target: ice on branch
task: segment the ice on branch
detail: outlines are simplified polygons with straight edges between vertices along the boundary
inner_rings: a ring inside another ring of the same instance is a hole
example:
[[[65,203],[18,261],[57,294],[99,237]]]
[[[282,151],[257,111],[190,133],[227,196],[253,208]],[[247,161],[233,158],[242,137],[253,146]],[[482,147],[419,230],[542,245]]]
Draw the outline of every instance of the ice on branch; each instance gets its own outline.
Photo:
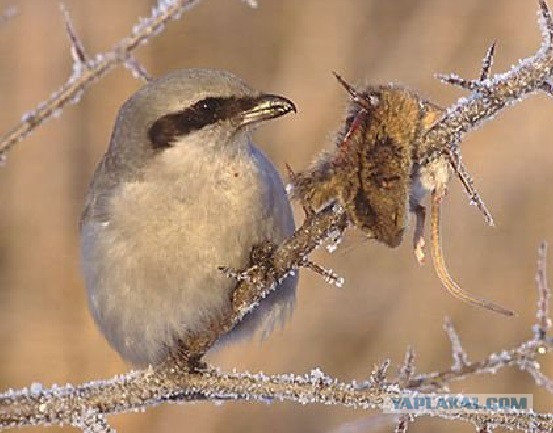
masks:
[[[452,350],[452,357],[453,359],[452,370],[459,370],[470,365],[467,354],[463,348],[461,343],[460,338],[455,329],[453,324],[449,318],[446,318],[444,325],[444,329],[450,341]]]
[[[60,114],[67,105],[77,103],[85,90],[91,85],[116,67],[122,65],[130,69],[134,75],[146,80],[150,77],[143,67],[133,59],[132,54],[134,50],[161,32],[168,21],[179,18],[183,13],[198,4],[200,0],[165,0],[159,2],[149,17],[140,19],[138,23],[132,29],[131,34],[114,45],[111,50],[91,57],[87,56],[84,46],[77,35],[66,8],[62,6],[62,11],[66,29],[70,42],[73,65],[73,71],[66,83],[52,93],[48,99],[38,104],[36,108],[26,113],[21,119],[20,123],[0,138],[0,161],[4,160],[8,151],[44,122]]]
[[[346,225],[356,226],[370,238],[392,247],[398,247],[406,230],[408,212],[415,213],[417,220],[414,243],[416,257],[421,263],[424,257],[424,208],[420,202],[426,193],[432,194],[431,221],[432,248],[435,268],[445,288],[453,295],[475,305],[509,316],[513,315],[512,311],[483,299],[477,299],[459,287],[447,271],[441,250],[439,236],[439,212],[441,200],[446,190],[450,167],[456,173],[470,199],[470,203],[479,209],[490,226],[494,225],[493,217],[478,192],[462,158],[460,145],[465,134],[480,126],[505,108],[536,92],[550,92],[553,72],[553,20],[545,1],[540,0],[540,24],[544,37],[541,47],[534,55],[523,60],[504,73],[492,74],[491,70],[496,44],[492,43],[485,54],[477,80],[467,80],[454,74],[438,77],[447,83],[457,85],[471,92],[469,96],[460,98],[452,105],[443,109],[398,85],[370,86],[357,90],[335,73],[337,79],[350,96],[349,108],[336,146],[332,151],[323,153],[307,170],[297,173],[288,168],[291,184],[288,190],[291,198],[300,202],[308,218],[317,219],[319,211],[334,203],[345,210]],[[335,250],[335,244],[331,243],[329,250]]]
[[[548,332],[551,329],[552,325],[551,319],[549,315],[549,305],[551,297],[551,290],[548,283],[547,274],[547,265],[546,261],[547,255],[547,243],[543,242],[539,247],[538,270],[536,276],[536,281],[538,289],[538,305],[536,317],[537,319],[537,323],[534,328],[535,330],[536,340],[546,340]]]
[[[415,352],[413,348],[409,346],[406,352],[403,363],[398,373],[398,378],[401,385],[407,384],[412,376],[414,375],[415,371],[415,364],[414,366],[415,358]]]
[[[445,75],[437,75],[439,79],[449,84],[455,85],[471,91],[470,96],[461,98],[454,104],[447,108],[443,116],[421,137],[417,158],[419,166],[424,166],[430,162],[444,157],[448,158],[454,170],[458,175],[471,200],[483,213],[488,223],[494,225],[491,216],[473,185],[467,170],[462,166],[459,146],[465,134],[477,128],[485,122],[490,120],[503,109],[520,101],[531,94],[538,92],[549,92],[553,71],[553,19],[545,0],[539,0],[539,23],[543,38],[539,50],[532,56],[519,61],[507,72],[491,75],[491,68],[495,47],[495,42],[489,47],[483,62],[479,80],[466,80],[455,74]]]
[[[82,74],[82,68],[85,67],[88,60],[88,57],[85,50],[82,42],[78,36],[76,32],[68,11],[63,3],[61,3],[60,8],[63,15],[65,26],[66,32],[68,36],[71,47],[71,53],[73,61],[73,72],[75,76]]]
[[[18,391],[10,390],[0,395],[0,429],[33,425],[52,425],[69,424],[77,426],[88,432],[107,432],[111,429],[105,422],[105,416],[120,413],[144,409],[168,402],[244,400],[255,401],[290,401],[302,404],[331,404],[363,410],[374,409],[384,410],[389,405],[392,398],[405,397],[416,397],[420,391],[427,391],[429,382],[441,380],[443,385],[470,375],[486,373],[511,365],[526,366],[537,352],[532,351],[534,339],[521,344],[518,348],[504,351],[499,355],[491,355],[484,360],[471,363],[465,362],[458,369],[413,376],[413,351],[408,349],[399,380],[388,379],[389,360],[376,366],[366,381],[346,383],[330,376],[316,367],[306,375],[286,374],[269,376],[262,373],[223,372],[216,368],[193,370],[182,364],[171,362],[152,368],[133,372],[104,381],[93,382],[77,386],[53,387],[49,390],[38,384]],[[553,428],[553,414],[537,413],[531,410],[506,411],[485,409],[477,411],[460,409],[456,412],[435,410],[430,415],[446,419],[454,419],[468,422],[479,429],[500,426],[510,430],[538,433],[550,432]],[[402,413],[395,431],[405,431],[412,419]],[[449,330],[454,354],[461,351],[457,333],[453,339]],[[535,380],[537,384],[552,392],[546,381],[542,382]],[[539,363],[531,368],[539,371]],[[415,416],[429,415],[421,413]]]
[[[540,372],[540,365],[536,357],[543,353],[538,349],[545,347],[550,351],[553,344],[552,339],[536,340],[533,336],[515,348],[492,354],[480,361],[468,362],[457,335],[450,324],[447,329],[455,362],[449,370],[414,375],[413,352],[409,349],[398,378],[390,380],[388,373],[390,362],[386,361],[375,367],[366,381],[346,383],[332,377],[316,368],[306,375],[285,374],[268,376],[261,373],[223,372],[216,368],[201,367],[199,363],[193,369],[187,359],[173,358],[159,366],[118,376],[108,380],[88,383],[82,385],[45,388],[38,383],[21,390],[9,390],[0,395],[0,429],[33,425],[51,425],[70,424],[80,427],[85,431],[111,431],[104,420],[105,416],[119,413],[146,409],[167,402],[217,401],[234,400],[265,401],[292,401],[301,404],[332,404],[364,410],[373,409],[386,410],[392,398],[414,397],[421,391],[446,392],[450,383],[472,375],[494,373],[504,367],[515,366],[531,374],[536,384],[553,393],[552,381]],[[479,429],[484,425],[488,428],[499,426],[512,430],[536,433],[550,432],[553,428],[553,414],[539,413],[529,410],[505,411],[486,409],[477,412],[460,409],[456,412],[435,410],[430,415],[446,419],[455,419],[471,423]],[[233,300],[236,307],[256,304],[259,300],[259,290],[248,291],[247,283],[242,282],[237,289],[241,297]],[[279,257],[283,259],[293,257],[301,250],[298,245],[317,243],[305,233]],[[233,327],[241,317],[238,308],[233,320],[221,327],[220,332]],[[402,415],[396,428],[404,432],[409,419]],[[540,268],[544,276],[545,252],[542,248]],[[541,298],[544,285],[539,282],[538,293]]]
[[[333,273],[315,265],[307,259],[309,254],[330,239],[338,239],[350,223],[343,204],[322,194],[316,207],[305,206],[307,215],[301,227],[279,245],[264,243],[255,247],[251,254],[249,268],[242,270],[221,268],[239,281],[232,297],[232,312],[214,319],[206,328],[183,339],[181,351],[160,365],[104,380],[77,385],[44,387],[38,384],[19,390],[8,390],[0,395],[0,429],[37,425],[75,425],[87,432],[111,432],[105,416],[146,409],[165,403],[238,400],[268,402],[289,401],[304,404],[330,404],[362,410],[375,409],[383,412],[393,397],[413,397],[424,391],[447,392],[451,383],[473,375],[492,374],[503,368],[514,367],[529,373],[537,385],[553,393],[552,380],[541,373],[540,358],[553,350],[553,340],[547,335],[551,326],[549,314],[550,290],[546,281],[545,262],[545,247],[541,247],[538,277],[538,320],[529,339],[516,347],[491,354],[483,359],[469,362],[458,335],[451,324],[445,326],[452,346],[453,364],[449,369],[415,374],[413,352],[409,350],[397,379],[388,377],[389,361],[382,363],[361,381],[343,382],[315,368],[308,374],[266,375],[262,373],[226,372],[204,365],[202,357],[218,338],[227,333],[287,276],[302,267],[312,268],[331,280],[337,278]],[[553,69],[553,21],[544,0],[540,0],[540,19],[544,40],[539,51],[504,74],[490,75],[494,46],[487,51],[479,81],[472,85],[472,95],[461,99],[444,111],[425,101],[415,100],[417,106],[423,105],[437,120],[421,137],[418,149],[423,149],[415,158],[418,164],[445,156],[457,165],[460,177],[475,203],[484,211],[469,177],[463,173],[458,147],[464,134],[490,119],[503,108],[534,92],[548,91]],[[128,63],[133,50],[161,30],[166,22],[198,3],[191,0],[163,0],[153,9],[150,17],[142,20],[133,28],[131,36],[121,41],[110,51],[86,60],[84,68],[38,108],[28,113],[20,124],[0,140],[0,160],[10,147],[71,101],[91,83],[116,66]],[[484,409],[477,412],[461,409],[456,412],[436,410],[430,414],[438,418],[464,421],[484,432],[500,426],[506,429],[537,433],[553,432],[553,414],[529,410],[507,411]],[[66,19],[75,58],[81,62],[86,56],[70,22]],[[404,432],[410,419],[401,417],[397,426],[397,432]],[[346,134],[340,151],[351,145]],[[454,77],[450,81],[464,84],[462,79]],[[349,131],[357,131],[353,118]],[[407,96],[399,90],[392,95]]]
[[[256,0],[242,0],[246,3],[252,8],[257,8],[258,6],[258,1]]]
[[[412,376],[406,388],[424,391],[448,391],[451,382],[460,380],[470,375],[494,374],[501,369],[513,366],[530,374],[537,386],[542,387],[553,394],[553,380],[545,376],[541,371],[541,365],[538,358],[543,355],[552,351],[553,347],[553,339],[544,334],[536,334],[539,324],[532,327],[532,337],[515,348],[491,354],[483,360],[469,362],[468,357],[462,346],[460,339],[451,322],[447,318],[444,327],[450,340],[453,360],[453,364],[450,369],[439,372],[426,373]],[[551,319],[547,304],[542,301],[549,298],[550,292],[545,278],[546,272],[545,262],[546,258],[545,242],[539,248],[539,257],[537,284],[538,299],[537,318],[544,323],[549,323]]]
[[[129,55],[128,59],[124,64],[126,68],[130,70],[134,78],[144,80],[142,81],[148,82],[152,80],[151,76],[143,65],[136,60],[133,56]]]

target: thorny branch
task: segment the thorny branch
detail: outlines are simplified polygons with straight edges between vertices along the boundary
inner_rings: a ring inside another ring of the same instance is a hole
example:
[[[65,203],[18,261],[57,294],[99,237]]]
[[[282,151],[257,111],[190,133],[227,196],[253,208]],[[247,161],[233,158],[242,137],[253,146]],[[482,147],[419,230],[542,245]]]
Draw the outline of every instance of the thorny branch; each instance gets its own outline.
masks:
[[[439,389],[443,391],[451,381],[462,379],[470,374],[489,373],[498,369],[514,365],[524,370],[525,363],[532,362],[539,371],[537,356],[553,350],[552,337],[535,333],[532,339],[511,350],[491,355],[482,361],[469,362],[464,355],[465,363],[461,366],[454,364],[450,370],[414,376],[414,353],[409,349],[397,379],[387,379],[389,360],[374,369],[368,380],[361,382],[343,383],[316,369],[305,375],[271,375],[233,372],[229,373],[213,368],[192,371],[181,363],[166,363],[160,366],[117,376],[109,380],[88,383],[74,387],[70,385],[45,389],[39,383],[18,391],[11,390],[0,395],[0,429],[30,425],[70,424],[85,429],[92,425],[104,432],[109,428],[104,416],[152,407],[167,402],[183,402],[209,400],[292,401],[303,404],[335,404],[352,408],[387,410],[392,398],[415,396],[417,392]],[[469,422],[477,427],[490,429],[499,426],[513,430],[540,432],[550,432],[553,428],[553,414],[536,413],[530,410],[502,411],[483,409],[479,411],[460,409],[454,412],[437,410],[431,414],[446,419],[456,419]],[[550,317],[542,298],[551,295],[544,280],[539,286],[538,317]],[[454,359],[459,356],[460,347],[459,339],[452,326],[448,325]],[[397,431],[405,431],[409,418],[402,416],[397,427]],[[538,274],[545,275],[545,257],[541,255]],[[534,376],[536,383],[553,393],[550,383],[541,382]],[[429,415],[417,412],[414,416]]]
[[[539,250],[538,271],[536,275],[536,279],[539,295],[538,301],[537,318],[538,322],[534,331],[536,335],[536,339],[545,340],[547,333],[553,326],[548,314],[549,310],[549,304],[551,296],[551,292],[548,286],[546,267],[547,243],[541,243]]]
[[[499,369],[510,366],[516,366],[522,371],[527,371],[533,378],[537,385],[542,387],[553,394],[553,380],[543,375],[540,370],[540,363],[536,358],[552,351],[553,347],[553,336],[548,335],[551,323],[548,299],[551,295],[546,276],[546,257],[547,245],[544,241],[539,248],[538,270],[536,276],[538,294],[537,311],[536,316],[538,321],[533,327],[533,338],[524,342],[514,349],[504,350],[499,354],[493,353],[483,360],[471,362],[461,344],[460,339],[451,322],[447,318],[444,327],[451,342],[453,361],[451,368],[444,371],[411,376],[405,387],[422,391],[449,391],[449,383],[460,380],[472,375],[496,373]]]
[[[550,93],[553,68],[553,19],[545,0],[539,0],[539,22],[543,37],[541,46],[534,56],[521,60],[507,72],[490,76],[491,60],[496,44],[492,44],[485,57],[480,80],[465,80],[454,74],[447,76],[441,75],[437,77],[447,83],[460,86],[472,92],[468,97],[460,98],[457,102],[448,108],[442,118],[437,122],[422,136],[417,157],[419,165],[423,166],[430,161],[446,156],[453,163],[462,164],[459,146],[465,133],[471,131],[494,117],[498,112],[532,94],[541,91]],[[485,215],[488,222],[494,224],[477,192],[473,189],[471,177],[462,169],[457,172],[473,204],[479,207]]]
[[[91,85],[119,65],[123,65],[130,69],[136,77],[148,80],[148,75],[132,56],[134,50],[162,31],[167,22],[173,19],[179,19],[182,14],[196,5],[201,0],[159,0],[157,6],[152,8],[152,13],[148,18],[142,19],[132,27],[131,34],[114,45],[111,50],[96,55],[92,58],[88,58],[83,45],[75,32],[66,10],[62,7],[66,28],[70,41],[73,60],[73,73],[63,85],[51,94],[47,100],[42,102],[34,109],[26,113],[18,124],[0,138],[0,162],[4,160],[8,151],[30,134],[33,130],[52,117],[56,116],[69,104],[77,103],[85,90]]]
[[[538,357],[553,350],[553,339],[548,334],[551,324],[548,310],[550,294],[545,271],[545,246],[541,247],[538,280],[539,302],[534,337],[513,349],[494,354],[481,361],[469,361],[452,324],[445,325],[452,344],[453,364],[449,370],[414,375],[413,355],[409,353],[399,378],[388,380],[386,371],[389,363],[383,363],[366,382],[343,383],[324,374],[317,369],[304,376],[239,373],[224,373],[215,368],[204,368],[198,361],[217,338],[227,332],[284,278],[302,266],[321,272],[329,281],[340,282],[334,274],[311,263],[306,257],[311,251],[329,239],[335,243],[351,221],[340,204],[331,200],[328,204],[308,213],[303,224],[292,237],[279,245],[263,244],[252,250],[251,267],[245,270],[224,269],[228,274],[237,277],[240,282],[233,296],[231,314],[221,319],[201,335],[191,335],[182,345],[188,357],[184,360],[172,359],[157,367],[75,387],[69,386],[44,389],[39,383],[18,391],[10,390],[0,396],[0,429],[28,425],[72,424],[88,431],[110,431],[104,416],[158,405],[168,401],[177,402],[238,399],[259,400],[292,400],[303,404],[312,403],[336,404],[365,409],[373,408],[384,410],[392,397],[411,396],[414,391],[446,391],[450,383],[473,374],[489,373],[508,366],[515,366],[530,373],[538,386],[553,392],[552,381],[541,373]],[[514,66],[506,73],[489,76],[493,48],[487,54],[480,80],[470,82],[471,95],[456,102],[421,136],[418,148],[423,150],[415,159],[421,167],[436,158],[446,157],[461,167],[459,145],[464,134],[492,117],[503,108],[534,92],[550,91],[553,68],[553,21],[544,0],[540,0],[541,20],[544,42],[536,54]],[[148,19],[135,26],[131,36],[118,43],[112,50],[89,61],[69,22],[67,27],[72,43],[75,62],[74,74],[51,98],[25,117],[20,124],[0,140],[0,156],[60,108],[75,100],[86,87],[115,66],[122,64],[134,64],[130,54],[136,47],[161,30],[165,23],[196,4],[198,0],[160,1]],[[457,412],[436,411],[431,415],[468,421],[484,432],[498,426],[534,432],[549,432],[553,430],[553,414],[540,414],[530,410],[505,412],[488,410],[477,412],[461,410]],[[482,206],[466,171],[459,170],[461,179],[477,205]],[[401,418],[397,429],[404,432],[407,427],[407,418]],[[452,77],[450,82],[457,84],[462,81]]]
[[[252,251],[252,267],[245,271],[239,271],[228,268],[220,268],[230,276],[239,280],[232,299],[232,312],[221,317],[215,317],[210,325],[199,334],[188,335],[182,342],[182,353],[177,353],[177,357],[184,356],[193,362],[200,359],[219,337],[229,332],[247,314],[258,305],[260,301],[271,293],[285,277],[293,273],[303,266],[320,271],[328,281],[332,281],[339,285],[341,280],[330,271],[319,268],[313,268],[307,258],[308,254],[321,245],[324,240],[336,233],[340,233],[345,229],[346,219],[342,209],[335,205],[330,205],[317,214],[306,218],[303,225],[293,235],[278,246],[270,243],[265,243],[260,245]]]
[[[472,179],[461,158],[460,147],[464,135],[492,118],[503,109],[536,92],[551,93],[553,69],[553,19],[545,0],[539,0],[540,25],[543,36],[541,47],[533,56],[520,61],[505,73],[490,75],[495,44],[490,45],[483,62],[479,80],[465,80],[456,75],[438,76],[442,81],[465,88],[472,92],[444,110],[397,85],[373,86],[358,91],[337,76],[350,95],[351,103],[336,148],[323,154],[310,168],[300,173],[291,173],[292,197],[300,202],[308,214],[317,212],[329,203],[337,203],[344,209],[348,224],[360,229],[369,237],[392,247],[400,245],[405,230],[409,212],[415,213],[417,221],[414,237],[415,255],[420,263],[424,258],[424,234],[425,208],[420,202],[427,193],[431,193],[431,244],[434,267],[445,289],[454,296],[464,301],[507,316],[514,315],[512,311],[492,302],[478,298],[461,289],[448,272],[441,249],[439,212],[449,176],[449,167],[457,174],[471,201],[483,214],[488,224],[493,225],[493,219],[475,187]]]

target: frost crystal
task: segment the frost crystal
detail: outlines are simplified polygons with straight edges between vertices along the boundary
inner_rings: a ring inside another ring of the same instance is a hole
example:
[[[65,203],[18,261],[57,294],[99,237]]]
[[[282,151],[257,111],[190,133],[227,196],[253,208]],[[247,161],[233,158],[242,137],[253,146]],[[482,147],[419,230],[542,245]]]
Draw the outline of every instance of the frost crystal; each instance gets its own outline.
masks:
[[[37,382],[33,382],[30,386],[29,389],[31,394],[38,394],[43,391],[43,386],[42,384]]]
[[[252,8],[256,8],[258,7],[258,3],[257,0],[243,0],[248,6]]]
[[[319,367],[316,368],[311,370],[309,375],[309,379],[312,385],[317,385],[326,381],[327,377],[322,371]]]
[[[34,111],[29,111],[31,112],[24,113],[21,118],[21,121],[24,123],[34,123],[36,118],[36,112]]]

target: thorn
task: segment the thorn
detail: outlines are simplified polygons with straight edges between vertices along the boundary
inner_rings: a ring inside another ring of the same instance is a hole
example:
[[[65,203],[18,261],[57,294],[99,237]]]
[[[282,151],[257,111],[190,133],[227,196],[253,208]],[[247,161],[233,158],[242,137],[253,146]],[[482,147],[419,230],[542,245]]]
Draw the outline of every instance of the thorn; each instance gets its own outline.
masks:
[[[404,361],[400,369],[399,374],[399,378],[402,383],[407,384],[413,375],[415,371],[414,363],[415,359],[415,354],[414,350],[412,346],[408,346],[407,350],[404,357]]]
[[[371,377],[370,378],[371,382],[375,384],[379,384],[385,382],[387,377],[387,371],[391,363],[389,359],[385,359],[380,365],[375,365],[374,369],[371,373]]]
[[[488,49],[482,63],[482,68],[480,76],[480,81],[483,81],[489,78],[489,77],[493,63],[493,59],[495,51],[496,44],[497,40],[494,40]]]
[[[74,63],[85,65],[87,61],[87,57],[86,52],[82,43],[75,30],[71,19],[68,11],[64,3],[60,3],[60,8],[63,15],[64,22],[71,46],[71,52]]]
[[[551,320],[549,316],[549,304],[551,296],[551,290],[549,287],[547,275],[547,242],[543,241],[539,246],[538,255],[538,268],[536,276],[536,280],[538,292],[538,306],[536,316],[538,322],[536,328],[536,340],[545,340],[548,332],[552,326]]]
[[[223,273],[223,274],[229,278],[235,279],[238,281],[242,281],[247,279],[247,278],[243,272],[239,271],[236,269],[229,267],[222,266],[218,266],[217,269]]]
[[[478,433],[491,433],[492,430],[490,424],[486,422],[483,422],[480,427],[477,428]]]
[[[354,102],[358,104],[365,109],[369,109],[374,106],[378,105],[378,98],[370,95],[364,95],[360,94],[337,73],[333,71],[334,76],[338,81],[346,90],[349,94]]]
[[[150,82],[152,79],[151,75],[147,72],[146,68],[131,55],[130,54],[125,63],[125,67],[129,69],[132,73],[135,78],[141,79],[146,82]]]
[[[463,163],[460,155],[456,149],[448,149],[448,155],[450,163],[453,170],[457,175],[470,199],[472,204],[476,205],[477,207],[482,213],[487,224],[492,227],[495,225],[493,217],[478,192],[474,186],[473,181],[471,177]]]
[[[315,263],[308,260],[305,260],[301,265],[301,266],[314,272],[324,278],[325,282],[333,284],[338,287],[342,287],[344,282],[343,278],[339,276],[331,270],[326,269],[319,265]]]
[[[482,86],[479,81],[473,80],[467,80],[462,78],[455,74],[449,74],[449,75],[437,73],[434,77],[446,84],[447,84],[463,88],[464,89],[472,91],[476,91],[480,90]]]
[[[546,1],[544,0],[539,0],[539,6],[540,8],[539,12],[540,16],[539,22],[543,37],[542,48],[548,51],[552,50],[553,38],[553,19],[550,11]]]
[[[417,261],[421,266],[424,265],[425,255],[425,247],[426,243],[425,236],[425,228],[426,210],[424,206],[417,204],[412,211],[416,218],[416,222],[415,229],[413,235],[413,243],[414,253]]]
[[[288,163],[285,163],[285,167],[287,171],[288,175],[289,178],[293,185],[294,184],[295,186],[297,179],[297,174],[296,174]]]
[[[465,367],[470,365],[470,362],[468,360],[468,356],[461,343],[460,338],[450,318],[446,316],[443,327],[450,341],[451,345],[452,354],[453,360],[452,370],[458,371]]]
[[[258,8],[258,4],[257,0],[243,0],[249,7],[254,9]]]
[[[337,72],[333,71],[333,74],[338,81],[346,90],[350,95],[354,101],[356,101],[360,99],[360,97],[356,90],[341,77]]]
[[[553,97],[553,83],[550,82],[552,81],[547,80],[545,81],[544,81],[541,87],[542,90],[549,96]]]

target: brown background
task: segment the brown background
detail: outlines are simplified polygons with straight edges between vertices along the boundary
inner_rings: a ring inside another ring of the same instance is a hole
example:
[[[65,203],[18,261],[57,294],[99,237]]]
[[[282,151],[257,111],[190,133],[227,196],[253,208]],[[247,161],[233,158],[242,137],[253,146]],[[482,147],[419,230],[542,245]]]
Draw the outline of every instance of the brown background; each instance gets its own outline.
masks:
[[[553,177],[552,102],[540,94],[508,110],[464,141],[464,158],[495,217],[497,228],[487,228],[480,214],[469,204],[457,181],[453,181],[444,214],[444,246],[450,269],[465,288],[515,309],[519,315],[511,320],[461,304],[444,293],[430,264],[420,269],[413,257],[408,236],[401,247],[392,251],[352,233],[334,256],[319,252],[315,257],[347,277],[344,289],[330,287],[309,273],[303,273],[295,315],[282,331],[274,333],[263,345],[256,341],[242,343],[210,356],[210,361],[223,367],[271,372],[305,372],[315,366],[345,380],[366,378],[373,365],[388,357],[398,364],[409,344],[416,348],[418,371],[446,368],[450,362],[449,346],[441,327],[444,316],[451,315],[473,360],[512,346],[529,336],[535,313],[534,279],[537,245],[541,239],[553,240],[553,197],[550,187]],[[176,68],[205,67],[230,69],[261,90],[285,94],[297,103],[300,113],[265,126],[255,139],[282,170],[285,162],[301,170],[330,140],[341,119],[346,96],[330,74],[334,69],[353,81],[402,82],[444,106],[462,94],[435,81],[433,72],[454,72],[475,78],[486,46],[496,37],[498,42],[495,71],[503,71],[519,58],[531,55],[540,43],[536,19],[537,1],[426,0],[412,1],[360,0],[260,0],[260,8],[254,11],[238,0],[205,0],[136,54],[154,76]],[[7,166],[0,171],[0,389],[24,387],[32,382],[55,383],[78,382],[108,377],[128,369],[97,331],[87,310],[78,259],[78,220],[88,180],[107,143],[118,106],[142,84],[120,68],[89,90],[78,106],[67,108],[61,118],[49,122],[11,152]],[[57,0],[0,0],[0,9],[15,3],[21,14],[0,28],[0,131],[5,131],[67,78],[72,66]],[[366,416],[363,412],[334,407],[274,404],[228,403],[221,405],[164,406],[144,413],[113,417],[110,422],[121,432],[335,432]],[[90,54],[105,50],[129,32],[137,17],[149,14],[151,0],[69,0],[65,1]],[[469,392],[534,393],[535,408],[551,411],[553,400],[523,373],[510,369],[495,376],[477,377],[455,385],[454,390]],[[422,418],[411,428],[411,432],[473,431],[472,425]],[[553,364],[544,360],[545,372],[553,376]],[[393,431],[386,424],[379,431]],[[378,425],[382,419],[366,422]]]

